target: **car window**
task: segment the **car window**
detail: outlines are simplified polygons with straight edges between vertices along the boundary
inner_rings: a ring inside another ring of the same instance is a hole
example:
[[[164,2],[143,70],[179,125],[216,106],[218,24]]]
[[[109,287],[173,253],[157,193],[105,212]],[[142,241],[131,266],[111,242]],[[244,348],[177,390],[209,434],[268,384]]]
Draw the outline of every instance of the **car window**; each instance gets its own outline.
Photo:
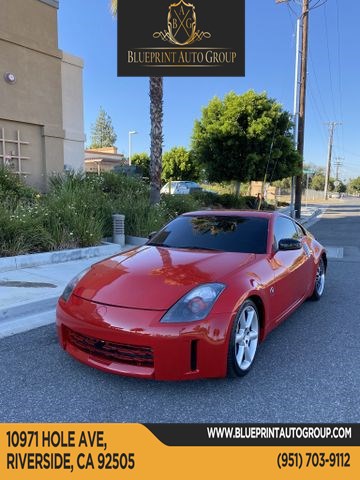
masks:
[[[281,216],[276,219],[274,227],[274,244],[277,248],[279,240],[287,238],[294,238],[296,239],[301,237],[294,223],[291,219]]]
[[[231,252],[257,253],[261,254],[266,253],[268,224],[268,219],[259,217],[231,216],[204,215],[200,216],[181,216],[173,220],[154,236],[148,244],[152,245],[169,247],[174,248],[185,248],[217,250]]]
[[[184,184],[182,183],[178,183],[176,186],[175,192],[178,193],[186,192],[188,191],[188,187]]]
[[[298,238],[302,238],[305,234],[306,236],[304,229],[296,222],[294,222],[298,235],[297,239]]]

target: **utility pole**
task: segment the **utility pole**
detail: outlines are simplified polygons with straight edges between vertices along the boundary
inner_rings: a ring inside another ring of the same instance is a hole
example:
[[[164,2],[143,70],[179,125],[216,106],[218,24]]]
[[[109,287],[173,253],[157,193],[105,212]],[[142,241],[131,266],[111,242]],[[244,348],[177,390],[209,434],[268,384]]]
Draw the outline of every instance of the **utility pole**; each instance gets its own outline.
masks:
[[[298,129],[298,151],[301,157],[300,163],[301,171],[296,177],[295,182],[295,218],[299,219],[301,216],[301,207],[303,168],[304,139],[305,129],[305,113],[306,91],[307,69],[308,43],[309,0],[303,0],[302,11],[302,46],[301,53],[300,78],[299,108]]]
[[[295,60],[294,93],[293,113],[294,127],[293,136],[294,146],[297,151],[298,145],[298,109],[299,101],[298,103],[299,81],[299,56],[300,52],[299,48],[300,40],[300,18],[297,18],[296,25],[296,49]],[[290,211],[290,216],[294,218],[295,210],[294,206],[295,202],[295,191],[296,177],[292,175],[291,180],[291,188]]]
[[[298,153],[299,153],[301,158],[299,166],[300,172],[292,181],[295,185],[295,197],[294,208],[295,218],[299,219],[301,216],[302,185],[303,171],[304,136],[305,132],[305,114],[306,92],[307,67],[308,45],[309,4],[311,0],[302,0],[301,29],[301,58],[300,71],[299,104],[297,127],[297,138],[295,139]],[[274,0],[278,3],[284,3],[290,0]]]
[[[328,189],[330,176],[331,164],[332,151],[333,141],[334,130],[335,126],[339,124],[340,123],[334,122],[330,122],[328,123],[329,127],[329,133],[328,154],[326,171],[325,180],[324,195],[324,199],[327,200],[328,198]]]

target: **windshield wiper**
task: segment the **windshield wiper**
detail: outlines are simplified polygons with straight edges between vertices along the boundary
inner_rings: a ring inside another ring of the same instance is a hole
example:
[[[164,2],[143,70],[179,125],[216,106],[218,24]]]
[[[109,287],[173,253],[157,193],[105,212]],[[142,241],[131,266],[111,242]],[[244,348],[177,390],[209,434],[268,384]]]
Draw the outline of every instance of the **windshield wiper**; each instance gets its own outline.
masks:
[[[146,244],[146,245],[158,247],[170,248],[179,249],[201,250],[216,251],[223,251],[220,249],[208,247],[205,247],[189,245],[170,245],[165,243],[159,244],[151,242],[150,242]]]
[[[175,248],[185,249],[200,250],[217,251],[221,251],[220,249],[208,247],[194,246],[186,246],[180,245],[182,246],[178,246]]]

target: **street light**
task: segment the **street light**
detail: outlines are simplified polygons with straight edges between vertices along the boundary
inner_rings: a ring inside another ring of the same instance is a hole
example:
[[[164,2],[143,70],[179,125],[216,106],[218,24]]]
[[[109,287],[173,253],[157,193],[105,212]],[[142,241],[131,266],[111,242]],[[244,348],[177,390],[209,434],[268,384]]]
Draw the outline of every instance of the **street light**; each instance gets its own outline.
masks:
[[[132,135],[139,133],[136,131],[129,131],[128,134],[128,142],[129,146],[128,150],[129,156],[129,165],[131,165],[131,141]]]

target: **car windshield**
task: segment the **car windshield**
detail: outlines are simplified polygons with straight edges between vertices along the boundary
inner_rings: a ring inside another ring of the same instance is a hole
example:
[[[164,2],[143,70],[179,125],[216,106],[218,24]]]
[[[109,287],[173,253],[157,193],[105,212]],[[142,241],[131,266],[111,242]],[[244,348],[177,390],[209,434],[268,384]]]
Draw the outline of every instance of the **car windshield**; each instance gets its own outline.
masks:
[[[181,216],[175,219],[154,235],[148,243],[148,245],[160,246],[172,248],[180,248],[214,250],[229,252],[255,253],[262,254],[266,253],[268,222],[266,218],[258,217],[214,215],[202,216]]]

